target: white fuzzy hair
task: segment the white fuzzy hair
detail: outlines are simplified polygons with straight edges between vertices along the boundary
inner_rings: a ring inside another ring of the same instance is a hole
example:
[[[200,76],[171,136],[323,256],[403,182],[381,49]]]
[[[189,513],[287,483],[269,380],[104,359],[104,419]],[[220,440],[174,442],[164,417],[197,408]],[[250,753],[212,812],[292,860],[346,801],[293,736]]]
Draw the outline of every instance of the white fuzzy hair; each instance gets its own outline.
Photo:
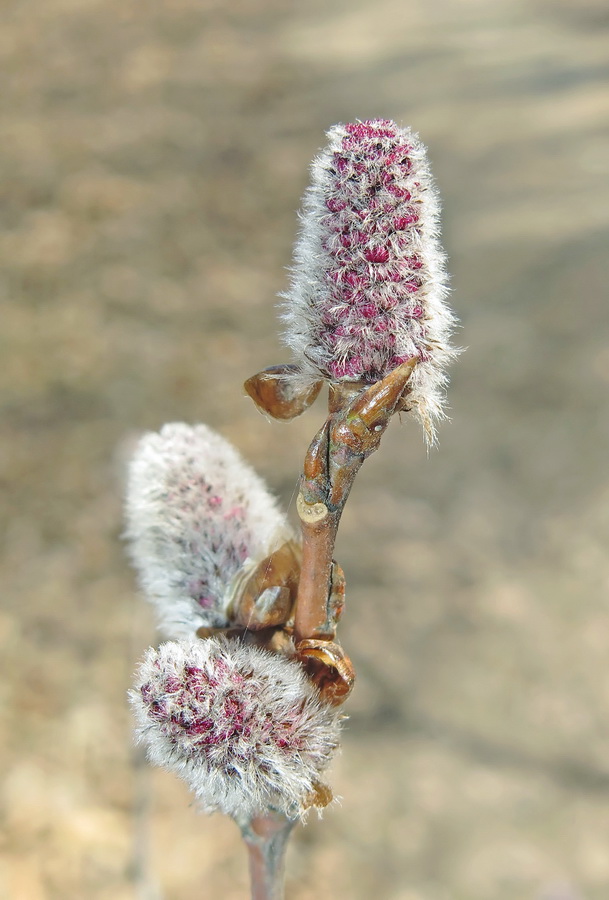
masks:
[[[226,609],[230,598],[232,581],[248,567],[252,567],[292,535],[287,521],[263,482],[245,462],[231,444],[206,425],[166,424],[159,433],[146,433],[140,440],[129,468],[126,502],[126,535],[130,546],[130,554],[145,596],[155,605],[161,629],[167,638],[191,637],[200,626],[223,627],[227,626]]]
[[[184,780],[206,812],[218,810],[242,821],[273,808],[293,818],[305,813],[321,773],[327,767],[337,747],[341,715],[336,708],[320,702],[318,692],[295,661],[232,639],[214,639],[171,642],[149,649],[138,670],[130,698],[136,719],[138,740],[146,745],[149,761],[172,772]]]

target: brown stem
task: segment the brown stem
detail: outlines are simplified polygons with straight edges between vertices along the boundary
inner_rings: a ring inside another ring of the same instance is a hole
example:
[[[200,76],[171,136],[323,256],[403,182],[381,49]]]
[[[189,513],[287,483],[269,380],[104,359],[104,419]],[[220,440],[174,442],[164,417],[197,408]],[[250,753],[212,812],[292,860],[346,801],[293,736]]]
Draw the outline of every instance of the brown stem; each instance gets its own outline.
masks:
[[[248,849],[252,900],[284,900],[284,863],[288,840],[295,821],[275,811],[252,817],[249,821],[239,823],[243,837]]]
[[[396,368],[383,379],[364,390],[334,390],[330,396],[330,415],[310,446],[306,456],[297,504],[303,539],[303,554],[295,617],[294,634],[295,643],[308,639],[332,639],[334,632],[329,621],[330,594],[332,587],[332,561],[336,536],[341,515],[356,475],[365,459],[376,450],[393,414],[398,406],[416,363],[414,359]]]
[[[296,644],[303,639],[330,639],[334,637],[336,624],[333,620],[330,598],[332,587],[333,560],[336,537],[341,516],[356,474],[364,461],[364,457],[354,457],[346,464],[340,467],[333,484],[329,485],[326,502],[308,503],[306,499],[306,482],[304,478],[297,504],[301,522],[302,544],[302,559],[294,626],[294,639]],[[331,457],[327,467],[332,465]]]
[[[301,520],[301,527],[303,540],[301,573],[294,625],[294,639],[296,644],[304,638],[333,638],[333,629],[328,627],[328,598],[330,590],[334,547],[341,512],[327,512],[322,521],[311,523]]]

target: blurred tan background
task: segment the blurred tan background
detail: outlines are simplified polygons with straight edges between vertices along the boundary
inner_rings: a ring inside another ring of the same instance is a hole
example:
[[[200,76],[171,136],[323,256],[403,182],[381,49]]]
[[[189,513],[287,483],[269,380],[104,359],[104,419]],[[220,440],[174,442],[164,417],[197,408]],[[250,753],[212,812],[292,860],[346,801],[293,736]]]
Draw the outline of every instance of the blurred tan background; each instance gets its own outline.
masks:
[[[310,160],[334,122],[385,115],[418,130],[428,147],[444,202],[444,234],[465,353],[453,368],[450,422],[428,458],[417,427],[397,422],[359,477],[342,528],[337,554],[347,573],[349,607],[340,634],[360,673],[333,785],[343,802],[296,833],[288,861],[288,897],[396,900],[605,900],[609,895],[609,470],[609,306],[609,10],[604,0],[318,0],[224,0],[8,0],[0,32],[2,208],[0,295],[2,550],[0,811],[6,828],[0,846],[0,897],[12,900],[175,900],[247,897],[246,856],[230,820],[197,816],[182,785],[164,773],[137,770],[125,695],[136,660],[155,635],[121,547],[121,472],[132,436],[170,420],[206,421],[234,441],[289,504],[305,447],[324,416],[321,404],[290,426],[267,423],[243,395],[241,384],[252,372],[288,358],[277,337],[276,294],[286,286],[296,215]]]

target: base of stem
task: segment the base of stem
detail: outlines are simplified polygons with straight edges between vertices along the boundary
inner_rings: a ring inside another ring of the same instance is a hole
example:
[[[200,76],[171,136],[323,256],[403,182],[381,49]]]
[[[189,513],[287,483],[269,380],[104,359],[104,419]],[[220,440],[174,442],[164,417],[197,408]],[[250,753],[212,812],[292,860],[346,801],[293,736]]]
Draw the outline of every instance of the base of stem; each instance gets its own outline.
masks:
[[[284,900],[284,867],[286,850],[290,834],[297,820],[290,819],[280,813],[269,812],[238,823],[248,850],[252,900]]]

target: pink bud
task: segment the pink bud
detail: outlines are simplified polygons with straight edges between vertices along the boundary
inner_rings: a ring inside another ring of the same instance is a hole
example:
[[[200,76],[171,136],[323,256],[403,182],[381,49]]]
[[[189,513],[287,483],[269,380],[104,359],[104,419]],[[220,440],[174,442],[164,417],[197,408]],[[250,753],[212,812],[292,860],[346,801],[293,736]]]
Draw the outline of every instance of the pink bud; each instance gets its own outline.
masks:
[[[136,675],[135,689],[129,694],[137,721],[138,737],[146,745],[150,761],[181,776],[207,811],[219,810],[240,819],[273,808],[295,818],[309,806],[318,778],[330,762],[338,743],[340,713],[323,702],[297,662],[234,640],[216,639],[169,642],[148,651]]]
[[[414,413],[422,420],[429,436],[433,435],[433,419],[442,415],[445,366],[454,354],[449,342],[455,319],[444,302],[447,291],[444,254],[439,242],[439,203],[423,145],[415,134],[391,121],[380,119],[334,126],[328,133],[329,144],[312,163],[312,182],[303,199],[302,228],[296,247],[291,289],[284,296],[285,336],[305,377],[373,383],[388,373],[399,359],[417,358],[419,362],[411,378],[409,402]],[[382,328],[376,329],[374,322],[374,310],[382,319]]]
[[[253,567],[291,535],[286,520],[261,480],[243,460],[232,445],[205,425],[166,424],[160,432],[146,434],[140,441],[130,466],[126,503],[127,537],[130,541],[132,558],[145,594],[156,606],[164,632],[168,637],[189,637],[201,626],[224,627],[228,624],[226,613],[233,582],[248,565]]]

